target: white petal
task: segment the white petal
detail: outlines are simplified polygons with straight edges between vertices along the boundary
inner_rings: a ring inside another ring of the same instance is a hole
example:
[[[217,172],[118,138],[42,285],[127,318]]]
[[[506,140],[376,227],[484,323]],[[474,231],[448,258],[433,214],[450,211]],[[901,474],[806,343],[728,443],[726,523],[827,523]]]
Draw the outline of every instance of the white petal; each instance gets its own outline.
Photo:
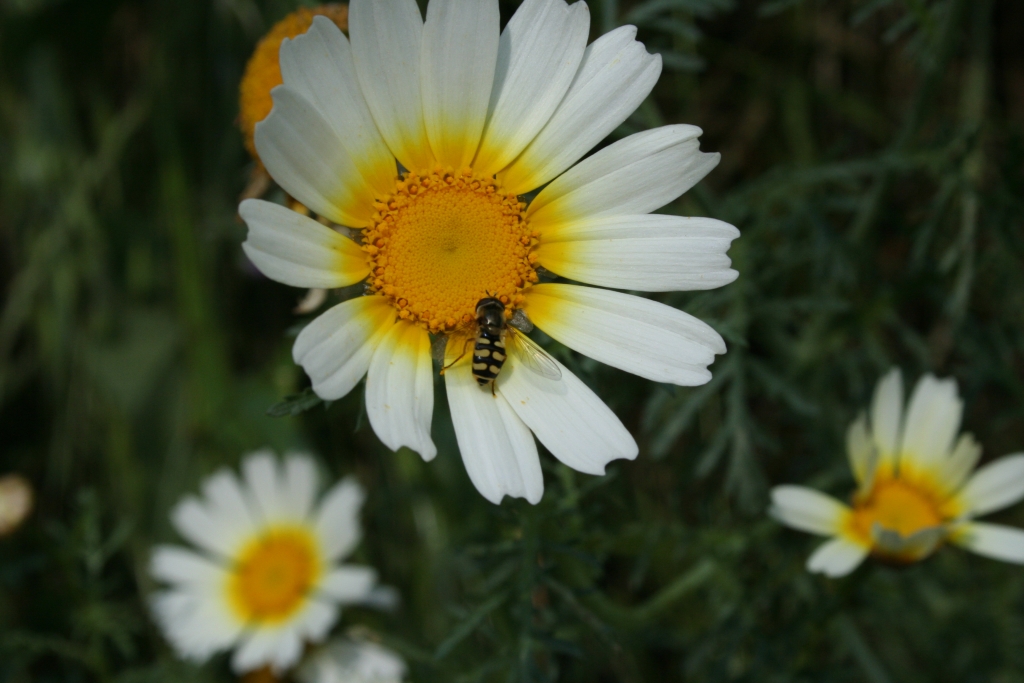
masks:
[[[423,26],[422,16],[415,0],[351,0],[349,21],[353,60],[361,89],[379,131],[393,153],[405,168],[412,170],[431,169],[434,162],[425,133],[420,83],[420,60]]]
[[[325,494],[317,514],[316,524],[317,534],[321,542],[321,550],[326,561],[334,561],[349,554],[361,540],[362,532],[359,517],[359,512],[365,498],[364,490],[355,479],[350,477],[343,480],[337,484]]]
[[[272,91],[274,104],[270,114],[255,127],[255,143],[260,157],[272,178],[291,195],[313,211],[337,223],[353,227],[363,227],[369,224],[375,212],[373,201],[376,194],[360,173],[358,162],[350,156],[339,136],[312,104],[288,86],[282,84]]]
[[[944,462],[951,450],[961,422],[963,403],[959,397],[955,380],[939,380],[931,375],[925,375],[919,381],[909,401],[901,446],[900,463],[901,469],[908,465],[913,469],[934,472]]]
[[[863,491],[869,488],[874,478],[877,458],[877,452],[871,440],[871,435],[868,428],[866,416],[862,414],[856,421],[851,424],[847,432],[846,442],[849,461],[856,480]]]
[[[485,122],[494,78],[499,38],[499,12],[497,0],[430,0],[423,30],[421,57],[421,83],[425,129],[432,149],[439,163],[458,170],[470,165],[477,151]]]
[[[507,362],[497,381],[498,391],[508,402],[514,411],[556,458],[573,469],[590,474],[604,474],[607,463],[617,459],[634,459],[638,453],[638,448],[633,438],[618,418],[597,395],[569,370],[553,359],[562,373],[558,380],[542,376],[523,363],[517,344],[510,344]]]
[[[490,387],[480,387],[473,376],[470,363],[462,361],[447,369],[445,375],[445,384],[458,444],[467,473],[479,492],[492,503],[499,504],[505,495],[525,498],[532,504],[538,503],[543,494],[543,479],[535,442],[528,428],[513,411],[500,393],[493,395]]]
[[[279,483],[281,479],[276,455],[271,451],[265,449],[246,456],[242,463],[242,470],[245,481],[252,495],[255,510],[259,515],[261,523],[271,523],[279,521],[283,515],[283,508],[282,495],[279,489]]]
[[[510,20],[501,35],[485,133],[473,165],[477,175],[492,176],[502,170],[529,144],[549,120],[563,98],[576,74],[586,48],[590,22],[589,10],[585,2],[577,2],[570,6],[562,0],[525,0]]]
[[[250,229],[242,247],[249,259],[266,277],[294,287],[316,288],[336,288],[351,285],[365,278],[369,273],[366,255],[356,243],[314,220],[282,206],[257,199],[247,199],[239,207],[239,213]]]
[[[636,27],[623,26],[602,36],[587,48],[572,84],[550,120],[532,142],[501,176],[504,187],[513,193],[522,194],[540,187],[566,170],[623,122],[643,102],[654,86],[661,72],[661,56],[647,53],[643,45],[635,41]]]
[[[227,579],[224,567],[203,556],[177,546],[163,545],[155,547],[150,564],[150,572],[153,577],[164,582],[216,589]]]
[[[790,485],[775,486],[771,491],[772,505],[768,513],[781,523],[793,528],[810,533],[827,536],[839,534],[843,523],[850,512],[849,508],[830,496],[806,487]]]
[[[842,538],[835,538],[823,544],[812,554],[807,563],[807,570],[816,573],[821,573],[833,578],[845,576],[854,570],[867,556],[869,549],[863,546]]]
[[[203,482],[204,501],[188,495],[171,510],[171,522],[183,537],[200,547],[226,558],[231,557],[241,543],[245,542],[256,530],[256,524],[234,473],[224,469],[217,472]]]
[[[981,447],[970,433],[965,433],[960,436],[952,453],[944,463],[942,476],[937,479],[937,484],[941,493],[949,495],[961,488],[979,461],[982,451]]]
[[[291,40],[285,39],[280,50],[280,65],[284,83],[295,90],[316,107],[323,119],[329,123],[346,149],[350,158],[357,163],[361,175],[379,197],[385,197],[393,193],[397,174],[397,167],[394,157],[379,133],[359,86],[348,40],[334,22],[323,16],[316,16],[308,32]]]
[[[1015,503],[1024,498],[1024,454],[1016,454],[995,460],[978,469],[957,496],[968,514],[979,516],[1004,508]]]
[[[309,455],[298,453],[289,453],[286,457],[284,467],[284,477],[282,489],[282,505],[288,518],[296,520],[306,520],[310,518],[316,495],[319,482],[315,463]]]
[[[262,627],[252,630],[235,652],[231,662],[232,670],[239,675],[269,665],[276,674],[282,672],[294,665],[300,658],[303,644],[293,623],[289,622],[281,627]]]
[[[533,323],[556,340],[598,361],[655,381],[691,386],[703,384],[712,378],[707,366],[714,361],[715,354],[723,354],[726,349],[721,336],[705,323],[690,315],[660,303],[627,294],[596,288],[546,282],[529,289],[524,309]]]
[[[528,217],[532,227],[543,235],[553,228],[588,218],[649,213],[672,201],[696,184],[718,164],[721,155],[700,153],[698,137],[702,132],[699,127],[679,124],[662,127],[632,135],[601,150],[581,162],[555,180],[541,191],[529,206]]]
[[[363,296],[347,301],[328,310],[304,328],[297,338],[293,348],[293,357],[296,363],[302,366],[312,381],[313,388],[317,395],[326,400],[338,399],[347,394],[366,373],[378,342],[394,324],[395,310],[382,296]]]
[[[377,581],[377,572],[371,568],[358,566],[348,565],[335,568],[324,577],[319,587],[319,593],[335,601],[342,603],[360,603],[368,597]]]
[[[339,616],[339,610],[335,604],[313,599],[307,601],[302,613],[295,618],[297,631],[302,639],[311,643],[318,643],[323,641]]]
[[[870,412],[870,426],[875,445],[878,451],[878,461],[879,467],[892,471],[896,464],[896,459],[899,452],[902,430],[903,400],[904,402],[902,376],[899,368],[893,368],[879,382],[875,389]]]
[[[994,559],[1020,564],[1024,564],[1024,530],[1001,525],[974,522],[957,525],[951,535],[951,541],[978,554]]]
[[[384,444],[395,451],[404,446],[416,451],[427,461],[435,457],[437,450],[430,436],[431,421],[433,408],[433,376],[430,340],[426,331],[411,323],[398,322],[379,343],[368,370],[365,401],[368,418],[375,432]]]
[[[231,614],[223,597],[223,589],[198,589],[191,587],[186,589],[165,591],[155,594],[151,601],[152,611],[166,637],[179,655],[191,661],[202,663],[214,653],[232,646],[241,635],[245,624]]]
[[[711,218],[693,218],[648,214],[644,215],[614,216],[580,221],[542,232],[537,253],[538,263],[549,270],[570,279],[599,286],[643,291],[680,291],[712,289],[734,281],[738,276],[726,254],[733,239],[739,236],[739,230],[728,224]]]

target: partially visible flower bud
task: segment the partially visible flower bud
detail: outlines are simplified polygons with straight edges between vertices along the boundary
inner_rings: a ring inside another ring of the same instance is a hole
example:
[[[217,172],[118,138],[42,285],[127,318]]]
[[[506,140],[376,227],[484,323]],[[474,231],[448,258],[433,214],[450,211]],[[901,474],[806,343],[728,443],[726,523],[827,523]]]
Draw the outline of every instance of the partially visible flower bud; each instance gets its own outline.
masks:
[[[259,157],[254,144],[254,127],[269,114],[272,108],[271,90],[283,82],[279,61],[280,46],[285,38],[293,38],[304,33],[311,27],[314,17],[318,15],[328,16],[343,32],[348,30],[348,6],[341,4],[329,4],[313,8],[300,8],[276,23],[257,45],[246,67],[240,86],[240,104],[239,123],[244,137],[245,147],[253,158],[259,162]]]
[[[10,474],[0,478],[0,536],[6,536],[12,533],[21,525],[31,512],[33,504],[33,491],[30,483],[23,477],[17,474]]]

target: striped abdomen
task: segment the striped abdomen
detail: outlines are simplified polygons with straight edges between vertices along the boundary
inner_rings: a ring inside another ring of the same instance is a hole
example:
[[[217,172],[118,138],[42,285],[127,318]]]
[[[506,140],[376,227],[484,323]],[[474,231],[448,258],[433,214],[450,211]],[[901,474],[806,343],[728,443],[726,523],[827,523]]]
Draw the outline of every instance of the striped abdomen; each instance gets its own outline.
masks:
[[[501,337],[501,328],[496,329],[481,326],[476,339],[472,360],[472,372],[478,383],[482,386],[494,381],[498,375],[506,359],[505,345]]]

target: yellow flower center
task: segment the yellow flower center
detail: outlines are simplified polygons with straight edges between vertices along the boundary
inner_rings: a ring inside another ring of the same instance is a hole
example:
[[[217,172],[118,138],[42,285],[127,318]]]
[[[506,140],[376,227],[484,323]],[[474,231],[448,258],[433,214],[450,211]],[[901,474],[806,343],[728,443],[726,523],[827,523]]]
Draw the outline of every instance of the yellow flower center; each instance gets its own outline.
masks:
[[[308,31],[316,15],[328,16],[342,31],[347,31],[348,9],[346,4],[328,4],[313,8],[299,8],[276,23],[257,45],[247,65],[240,84],[239,115],[239,125],[242,130],[246,148],[254,159],[259,160],[254,141],[254,131],[256,124],[266,118],[272,108],[271,90],[283,82],[279,60],[279,50],[284,39],[293,38]]]
[[[433,172],[407,173],[397,182],[395,194],[378,204],[373,224],[364,232],[364,249],[370,257],[370,288],[392,301],[400,317],[436,333],[446,333],[473,323],[477,301],[488,296],[497,297],[512,309],[523,301],[523,290],[538,280],[533,263],[537,234],[530,231],[525,215],[525,205],[513,194],[507,193],[492,179],[474,177],[470,168],[459,172],[437,168]]]
[[[851,523],[855,534],[866,543],[873,543],[872,529],[876,523],[883,529],[893,531],[906,538],[920,531],[940,526],[943,520],[940,508],[933,495],[929,491],[898,478],[877,481],[869,494],[855,501]]]
[[[273,623],[282,621],[293,615],[301,606],[318,579],[321,571],[316,542],[307,530],[300,528],[279,528],[271,531],[248,545],[241,554],[230,580],[229,590],[232,602],[240,616],[247,622]]]

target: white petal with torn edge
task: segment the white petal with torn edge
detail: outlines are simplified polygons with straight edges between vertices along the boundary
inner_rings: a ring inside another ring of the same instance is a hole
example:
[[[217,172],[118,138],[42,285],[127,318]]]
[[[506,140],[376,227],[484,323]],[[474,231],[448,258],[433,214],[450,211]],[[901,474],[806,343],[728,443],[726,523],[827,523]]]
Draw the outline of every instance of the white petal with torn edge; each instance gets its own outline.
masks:
[[[504,496],[525,498],[532,504],[538,503],[543,494],[543,479],[535,441],[529,429],[510,407],[501,393],[493,395],[490,387],[480,387],[473,376],[470,362],[460,361],[446,370],[445,384],[458,444],[467,473],[479,492],[492,503],[499,504]]]
[[[569,370],[553,359],[560,369],[561,378],[553,379],[542,376],[523,363],[517,345],[510,343],[508,359],[497,381],[498,393],[505,398],[519,417],[554,456],[573,469],[590,474],[604,474],[607,463],[617,459],[634,459],[638,453],[638,448],[633,438],[615,414],[597,395]]]

